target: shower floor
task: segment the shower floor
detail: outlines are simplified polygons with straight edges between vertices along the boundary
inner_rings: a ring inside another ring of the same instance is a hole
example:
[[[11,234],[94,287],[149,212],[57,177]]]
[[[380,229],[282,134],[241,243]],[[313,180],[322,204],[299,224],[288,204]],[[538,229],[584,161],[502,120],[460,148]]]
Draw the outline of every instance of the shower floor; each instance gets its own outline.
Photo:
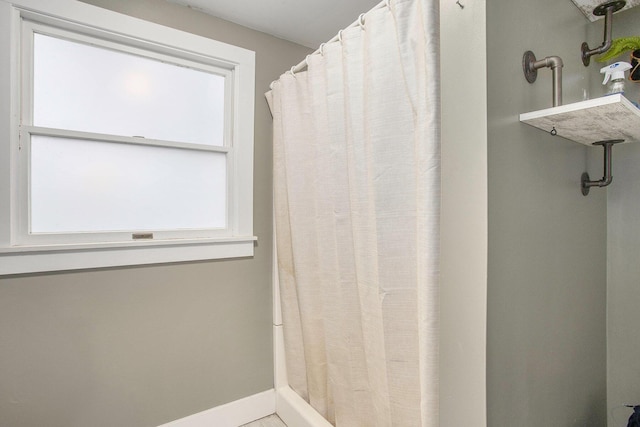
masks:
[[[284,423],[276,414],[257,420],[248,424],[239,427],[288,427]]]

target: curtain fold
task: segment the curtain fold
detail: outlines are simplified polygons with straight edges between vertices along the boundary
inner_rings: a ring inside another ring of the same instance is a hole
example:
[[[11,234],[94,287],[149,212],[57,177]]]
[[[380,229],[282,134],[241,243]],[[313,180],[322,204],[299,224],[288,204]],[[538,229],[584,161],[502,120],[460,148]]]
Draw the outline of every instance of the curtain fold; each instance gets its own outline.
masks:
[[[438,426],[438,320],[440,169],[438,26],[438,2],[427,0],[392,0],[389,6],[375,9],[366,14],[364,29],[357,26],[342,31],[340,42],[326,44],[321,54],[309,55],[307,71],[281,76],[267,96],[274,120],[274,195],[278,260],[288,378],[291,387],[337,427]]]

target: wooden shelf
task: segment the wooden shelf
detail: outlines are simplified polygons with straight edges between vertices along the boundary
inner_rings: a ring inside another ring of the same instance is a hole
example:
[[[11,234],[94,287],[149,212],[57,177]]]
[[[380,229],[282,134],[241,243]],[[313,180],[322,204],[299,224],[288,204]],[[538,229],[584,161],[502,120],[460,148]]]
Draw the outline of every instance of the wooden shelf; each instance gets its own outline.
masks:
[[[527,113],[520,114],[520,121],[540,129],[546,132],[551,132],[554,127],[558,136],[589,146],[595,142],[604,140],[623,139],[625,143],[640,142],[640,109],[620,94],[616,94],[599,98]]]

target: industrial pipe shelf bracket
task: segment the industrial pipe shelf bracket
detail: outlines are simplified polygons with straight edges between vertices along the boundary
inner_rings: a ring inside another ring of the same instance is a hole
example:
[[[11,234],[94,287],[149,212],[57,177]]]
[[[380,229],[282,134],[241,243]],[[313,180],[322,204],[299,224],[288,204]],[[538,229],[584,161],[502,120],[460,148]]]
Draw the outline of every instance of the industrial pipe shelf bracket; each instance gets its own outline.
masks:
[[[601,145],[604,150],[604,169],[603,178],[597,181],[591,181],[588,173],[584,172],[581,177],[581,191],[584,196],[588,195],[591,187],[606,187],[613,181],[612,170],[612,146],[615,144],[625,142],[621,139],[616,139],[614,140],[606,140],[593,143],[594,146]]]
[[[531,51],[526,51],[523,56],[522,63],[525,79],[530,83],[534,83],[537,78],[537,70],[541,68],[551,68],[552,72],[553,85],[552,89],[553,103],[553,107],[562,106],[562,74],[563,62],[561,58],[557,56],[548,56],[541,60],[537,60],[535,54]]]
[[[612,42],[612,18],[614,13],[625,7],[627,1],[623,0],[617,0],[601,4],[592,11],[595,16],[605,16],[604,35],[604,40],[601,46],[593,49],[590,49],[587,42],[583,42],[581,48],[581,56],[584,67],[589,66],[591,56],[604,53],[610,49]]]

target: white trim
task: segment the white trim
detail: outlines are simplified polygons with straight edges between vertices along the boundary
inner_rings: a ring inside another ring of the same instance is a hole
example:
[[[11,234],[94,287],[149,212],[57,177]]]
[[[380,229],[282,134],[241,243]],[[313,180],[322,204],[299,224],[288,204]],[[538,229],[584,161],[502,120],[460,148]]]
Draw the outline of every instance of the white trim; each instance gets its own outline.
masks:
[[[292,427],[334,427],[296,393],[289,387],[287,386],[276,389],[276,412],[285,424]]]
[[[277,255],[277,240],[275,222],[275,207],[273,213],[272,234],[273,232],[273,241],[272,276],[272,283],[273,305],[273,322],[274,326],[282,326],[282,312],[280,299],[279,278]]]
[[[217,239],[207,243],[192,243],[186,244],[178,243],[165,245],[141,244],[132,244],[127,247],[110,247],[106,244],[101,248],[94,247],[90,251],[85,248],[77,249],[71,249],[58,246],[53,250],[49,248],[22,248],[15,250],[0,252],[0,276],[4,275],[52,271],[70,270],[178,262],[245,257],[251,257],[254,253],[254,237],[243,239]]]
[[[282,309],[280,299],[279,280],[277,254],[277,240],[275,222],[275,208],[274,210],[272,230],[273,234],[272,278],[273,310],[273,349],[274,371],[274,384],[276,389],[283,387],[288,386],[288,378],[286,370],[283,323],[282,318]]]
[[[10,4],[24,11],[23,16],[48,24],[59,25],[60,21],[75,23],[85,28],[90,35],[92,29],[114,34],[114,36],[128,38],[133,42],[136,39],[154,44],[160,47],[191,46],[192,55],[202,56],[199,52],[206,51],[214,47],[217,51],[219,60],[224,63],[254,63],[254,52],[249,50],[186,32],[166,27],[140,19],[121,14],[77,1],[61,0],[1,0],[2,2]],[[114,29],[110,23],[116,16],[120,21],[118,28]]]
[[[273,328],[274,361],[274,382],[276,389],[287,386],[288,388],[288,378],[286,368],[286,362],[284,350],[284,340],[283,325],[274,325]]]
[[[15,35],[19,30],[19,16],[17,11],[5,2],[1,0],[0,5],[0,149],[0,198],[0,246],[6,246],[10,244],[11,238],[11,229],[9,225],[14,221],[11,204],[4,202],[9,200],[17,183],[13,182],[11,178],[12,166],[17,158],[16,150],[17,142],[17,125],[19,121],[19,103],[20,89],[17,84],[10,84],[19,80],[20,67],[19,47]],[[5,148],[8,143],[10,148]],[[8,186],[2,183],[10,183]]]
[[[40,136],[48,136],[73,139],[80,139],[94,141],[117,143],[133,145],[180,149],[199,151],[223,153],[228,153],[230,150],[228,146],[219,146],[161,140],[142,137],[132,137],[72,130],[51,128],[28,125],[21,125],[20,130],[26,134]]]
[[[164,424],[158,427],[237,427],[275,413],[276,394],[274,388],[267,391],[232,402]],[[292,427],[297,425],[291,424]]]

